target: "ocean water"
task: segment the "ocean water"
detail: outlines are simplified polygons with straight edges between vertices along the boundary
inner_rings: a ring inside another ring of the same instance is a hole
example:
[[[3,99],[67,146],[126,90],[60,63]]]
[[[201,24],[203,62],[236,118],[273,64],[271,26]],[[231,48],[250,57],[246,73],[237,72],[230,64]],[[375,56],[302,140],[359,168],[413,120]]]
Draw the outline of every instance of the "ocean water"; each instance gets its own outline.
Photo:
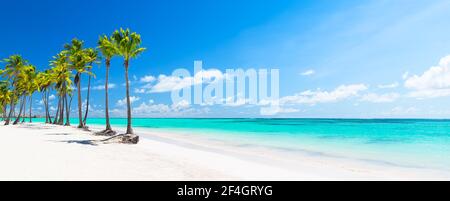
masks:
[[[170,131],[187,135],[205,136],[209,139],[219,140],[243,146],[263,146],[268,148],[293,151],[304,151],[338,157],[342,157],[407,167],[430,168],[450,171],[450,120],[397,119],[171,119],[133,118],[133,127],[137,129],[146,129]],[[111,120],[113,127],[126,127],[126,119],[115,118]],[[88,124],[95,125],[104,125],[106,121],[102,118],[88,119]],[[78,120],[72,119],[73,124]]]

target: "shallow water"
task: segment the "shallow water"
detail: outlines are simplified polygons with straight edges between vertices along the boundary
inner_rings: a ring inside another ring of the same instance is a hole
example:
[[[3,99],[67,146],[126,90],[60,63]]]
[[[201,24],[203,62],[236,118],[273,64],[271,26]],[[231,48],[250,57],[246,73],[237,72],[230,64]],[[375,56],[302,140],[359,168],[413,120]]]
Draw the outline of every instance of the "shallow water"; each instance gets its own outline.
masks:
[[[213,139],[232,143],[243,146],[264,146],[270,148],[288,150],[306,150],[338,157],[345,157],[369,161],[381,162],[400,166],[430,168],[450,171],[450,120],[395,119],[169,119],[133,118],[133,127],[138,128],[159,129],[189,135],[203,136]],[[126,127],[126,119],[116,118],[111,120],[111,124],[116,127]],[[105,125],[105,119],[101,118],[88,119],[88,124],[97,125]],[[70,121],[74,123],[79,119],[74,119]],[[36,120],[42,122],[43,118]]]

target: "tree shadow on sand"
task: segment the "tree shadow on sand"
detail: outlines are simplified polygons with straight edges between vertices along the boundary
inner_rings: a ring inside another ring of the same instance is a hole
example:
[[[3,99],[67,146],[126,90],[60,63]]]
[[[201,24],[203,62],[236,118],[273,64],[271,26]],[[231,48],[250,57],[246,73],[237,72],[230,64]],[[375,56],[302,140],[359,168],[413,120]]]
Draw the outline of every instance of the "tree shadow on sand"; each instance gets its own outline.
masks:
[[[64,136],[73,135],[69,133],[48,133],[50,134],[46,134],[44,135],[55,136]]]
[[[21,128],[31,129],[38,130],[47,130],[55,128],[50,126],[32,125],[28,124],[27,124],[23,124],[18,126]]]
[[[61,142],[71,144],[79,144],[83,145],[98,146],[98,141],[94,140],[69,140],[65,141],[55,141],[57,142]]]

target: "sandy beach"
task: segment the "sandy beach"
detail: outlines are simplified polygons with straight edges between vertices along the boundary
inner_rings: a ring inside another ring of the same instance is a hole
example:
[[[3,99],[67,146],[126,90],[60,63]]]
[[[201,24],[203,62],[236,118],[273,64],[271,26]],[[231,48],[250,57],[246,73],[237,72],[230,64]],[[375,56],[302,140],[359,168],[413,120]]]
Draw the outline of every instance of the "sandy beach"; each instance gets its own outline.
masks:
[[[298,153],[294,154],[270,150],[263,147],[240,147],[199,138],[178,135],[137,129],[137,134],[141,135],[141,141],[136,145],[110,144],[93,144],[88,142],[95,140],[102,140],[106,137],[95,136],[88,132],[73,128],[35,123],[15,126],[0,126],[0,134],[2,139],[0,143],[0,180],[448,180],[450,176],[449,172],[427,169],[404,167],[386,164],[378,164],[348,159]]]

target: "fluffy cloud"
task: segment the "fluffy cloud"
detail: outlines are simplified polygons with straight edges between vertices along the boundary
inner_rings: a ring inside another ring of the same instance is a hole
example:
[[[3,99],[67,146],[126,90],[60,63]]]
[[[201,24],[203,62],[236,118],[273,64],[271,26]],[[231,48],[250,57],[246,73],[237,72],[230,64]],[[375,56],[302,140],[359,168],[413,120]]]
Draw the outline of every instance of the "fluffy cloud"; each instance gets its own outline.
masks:
[[[434,66],[430,68],[421,75],[415,75],[408,77],[405,81],[404,86],[409,89],[414,90],[408,94],[409,96],[417,98],[432,98],[446,96],[450,96],[450,55],[441,59],[438,66]]]
[[[98,85],[96,86],[92,86],[91,89],[94,90],[103,90],[105,89],[105,85]],[[109,83],[111,84],[108,84],[108,89],[112,89],[116,88],[117,85],[113,83]],[[83,86],[82,91],[86,91],[88,88],[89,87],[84,87]]]
[[[393,93],[381,94],[369,93],[363,96],[362,95],[361,101],[363,101],[375,103],[381,103],[392,102],[398,99],[401,96],[397,93]]]
[[[127,101],[125,97],[124,99],[118,100],[116,104],[119,106],[123,106],[127,104]],[[130,102],[132,103],[137,101],[141,99],[140,98],[135,96],[131,96],[130,98]]]
[[[138,107],[134,107],[132,111],[134,115],[142,117],[159,116],[161,115],[166,116],[181,116],[187,114],[200,114],[207,113],[208,109],[207,108],[203,108],[200,110],[194,110],[188,102],[184,101],[179,102],[171,105],[161,104],[155,104],[152,99],[151,101],[141,103]],[[117,113],[120,110],[116,110]]]
[[[143,88],[135,88],[134,91],[134,93],[141,94],[146,93],[145,89]]]
[[[210,83],[214,81],[222,80],[225,75],[221,71],[213,69],[205,70],[198,72],[195,76],[183,77],[160,75],[154,84],[147,84],[139,88],[138,91],[142,93],[157,93],[169,92],[174,90],[178,90],[187,87],[203,83]],[[153,78],[147,78],[147,76],[140,80],[150,80]],[[154,80],[150,81],[153,82]]]
[[[154,86],[150,86],[150,92],[155,93],[169,92],[174,90],[183,89],[181,88],[192,86],[194,83],[194,79],[191,77],[186,77],[184,78],[172,76],[161,75],[158,77],[158,81]]]
[[[133,113],[140,115],[146,114],[157,113],[167,113],[171,111],[170,107],[167,105],[163,104],[159,104],[145,103],[146,102],[142,103],[137,107],[133,108]]]
[[[172,105],[172,109],[176,111],[180,111],[186,109],[190,107],[190,103],[184,100],[181,101],[176,103],[173,103]]]
[[[353,85],[342,85],[338,87],[332,91],[323,91],[319,89],[314,91],[308,90],[292,96],[287,96],[280,99],[280,104],[309,104],[313,105],[318,103],[322,103],[335,102],[349,98],[355,96],[359,95],[359,92],[367,90],[369,88],[363,84],[355,84]]]
[[[104,90],[105,88],[105,86],[103,85],[100,85],[92,87],[93,90]],[[111,84],[108,84],[108,89],[111,89],[116,88],[116,84],[112,83],[109,83]]]
[[[145,76],[141,78],[140,79],[141,82],[147,83],[155,81],[156,79],[154,76],[148,75],[146,76]]]
[[[310,76],[315,74],[315,71],[313,70],[308,70],[306,71],[301,73],[302,76]]]

